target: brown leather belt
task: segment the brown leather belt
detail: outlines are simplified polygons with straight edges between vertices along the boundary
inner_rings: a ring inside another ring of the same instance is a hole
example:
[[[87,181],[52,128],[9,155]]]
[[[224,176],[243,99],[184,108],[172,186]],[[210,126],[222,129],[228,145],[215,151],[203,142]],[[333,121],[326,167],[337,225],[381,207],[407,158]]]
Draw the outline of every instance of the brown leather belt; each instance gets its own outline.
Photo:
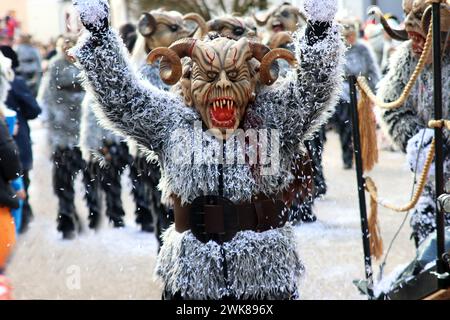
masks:
[[[191,230],[198,240],[206,243],[211,240],[221,243],[229,241],[240,231],[249,230],[257,232],[261,232],[280,227],[284,225],[288,219],[288,214],[282,198],[277,196],[269,198],[263,195],[258,195],[253,197],[251,202],[235,204],[228,199],[217,196],[206,196],[197,198],[190,204],[182,206],[181,201],[178,197],[173,197],[174,203],[175,229],[179,232]]]

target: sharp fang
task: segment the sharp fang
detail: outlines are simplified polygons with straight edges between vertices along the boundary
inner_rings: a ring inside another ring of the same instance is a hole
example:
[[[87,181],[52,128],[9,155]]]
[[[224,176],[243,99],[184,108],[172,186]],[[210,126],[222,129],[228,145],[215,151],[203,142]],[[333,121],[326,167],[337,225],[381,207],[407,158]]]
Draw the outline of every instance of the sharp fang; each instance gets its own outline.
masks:
[[[227,102],[227,108],[230,109],[231,109],[231,102],[229,99]]]

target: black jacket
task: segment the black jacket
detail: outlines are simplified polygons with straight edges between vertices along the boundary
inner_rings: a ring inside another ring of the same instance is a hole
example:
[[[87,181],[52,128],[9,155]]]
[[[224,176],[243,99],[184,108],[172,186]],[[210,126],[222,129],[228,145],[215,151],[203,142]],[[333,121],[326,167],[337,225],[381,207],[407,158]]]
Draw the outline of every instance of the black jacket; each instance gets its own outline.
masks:
[[[32,154],[32,149],[30,135],[30,130],[27,121],[34,119],[41,113],[41,109],[38,104],[32,93],[25,83],[24,79],[19,76],[16,76],[11,84],[11,89],[7,97],[6,104],[9,108],[17,112],[17,116],[19,124],[19,129],[18,133],[14,138],[19,149],[20,153],[20,158],[23,170],[31,170],[33,161]]]
[[[14,141],[11,137],[5,122],[0,118],[0,207],[6,207],[15,209],[19,207],[19,203],[18,200],[10,186],[10,181],[20,176],[21,174],[21,166],[17,147]]]

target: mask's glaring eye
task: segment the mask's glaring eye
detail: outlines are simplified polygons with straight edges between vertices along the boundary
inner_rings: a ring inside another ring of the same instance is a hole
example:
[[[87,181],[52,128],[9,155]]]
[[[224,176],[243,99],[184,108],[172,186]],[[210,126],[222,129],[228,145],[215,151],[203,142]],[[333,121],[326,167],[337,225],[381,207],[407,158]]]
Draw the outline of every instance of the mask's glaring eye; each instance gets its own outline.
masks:
[[[211,72],[207,72],[207,76],[210,81],[214,81],[217,78],[218,74],[217,72],[209,71]]]
[[[178,31],[180,27],[178,25],[174,24],[175,25],[170,25],[169,27],[172,32],[176,32]]]
[[[421,20],[423,16],[423,12],[417,12],[414,14],[417,19],[420,20]]]
[[[244,34],[244,29],[241,27],[235,27],[233,31],[234,35],[239,36],[240,36]]]
[[[238,76],[237,71],[233,70],[234,71],[229,71],[227,74],[228,78],[232,80],[234,80],[237,76],[237,74]]]
[[[289,12],[287,10],[283,10],[281,13],[281,17],[282,16],[286,18],[289,17]]]

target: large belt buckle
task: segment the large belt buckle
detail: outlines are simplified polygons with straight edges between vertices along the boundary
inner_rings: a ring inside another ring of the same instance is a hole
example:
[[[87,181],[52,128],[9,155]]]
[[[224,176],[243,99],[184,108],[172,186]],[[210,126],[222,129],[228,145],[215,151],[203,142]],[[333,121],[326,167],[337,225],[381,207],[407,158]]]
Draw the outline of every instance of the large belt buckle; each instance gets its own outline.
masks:
[[[224,197],[220,196],[209,195],[198,197],[191,203],[190,216],[190,221],[191,231],[198,240],[205,243],[211,240],[221,244],[231,239],[237,231],[237,227],[238,225],[236,207],[232,201]]]

